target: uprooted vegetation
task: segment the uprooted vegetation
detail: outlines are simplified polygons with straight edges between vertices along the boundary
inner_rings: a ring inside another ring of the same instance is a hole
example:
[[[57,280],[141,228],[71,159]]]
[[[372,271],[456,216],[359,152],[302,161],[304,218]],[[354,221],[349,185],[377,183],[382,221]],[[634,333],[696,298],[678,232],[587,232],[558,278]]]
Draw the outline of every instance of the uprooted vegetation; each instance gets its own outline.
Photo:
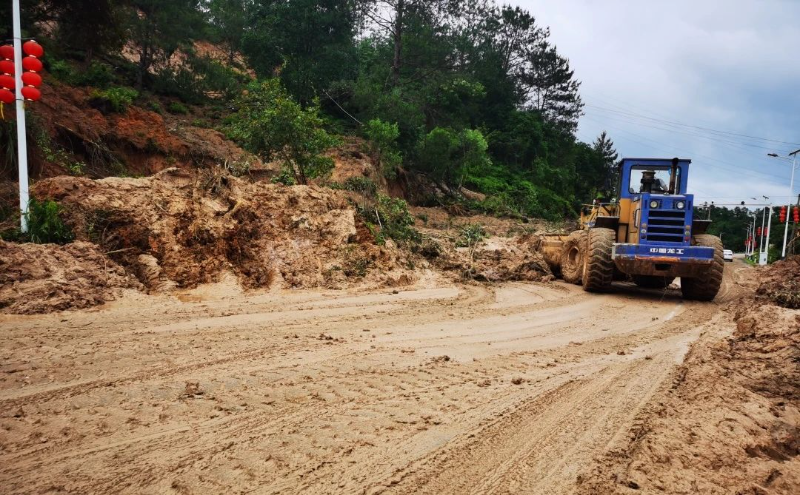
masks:
[[[149,178],[135,179],[110,178],[96,181],[79,178],[60,177],[39,182],[35,188],[35,195],[52,199],[62,205],[65,219],[78,239],[96,242],[115,260],[135,274],[147,288],[156,289],[169,283],[184,288],[215,281],[223,271],[235,272],[245,287],[271,287],[275,281],[286,287],[336,286],[343,281],[335,268],[356,256],[368,260],[370,265],[386,268],[373,273],[383,283],[403,284],[415,279],[410,270],[399,268],[408,265],[406,253],[391,246],[378,246],[343,194],[314,186],[287,187],[265,183],[252,183],[218,171],[194,173],[173,168]]]
[[[513,234],[513,221],[479,217],[452,217],[446,222],[423,225],[402,200],[384,195],[367,178],[351,177],[340,190],[316,186],[287,186],[237,177],[222,167],[197,171],[173,168],[146,178],[117,178],[93,179],[65,176],[42,180],[32,188],[32,195],[49,208],[49,219],[65,237],[58,242],[79,241],[64,248],[54,245],[33,246],[3,257],[4,264],[36,264],[38,250],[51,251],[56,260],[62,251],[73,254],[75,268],[66,275],[52,270],[22,270],[5,284],[13,284],[5,294],[3,305],[11,312],[39,312],[85,307],[82,301],[72,306],[56,293],[76,279],[85,292],[93,293],[85,299],[96,305],[112,298],[117,288],[131,287],[157,293],[215,282],[225,273],[233,273],[244,288],[324,288],[408,286],[433,271],[460,279],[487,281],[520,280],[549,280],[550,271],[536,250],[537,236]],[[40,291],[41,304],[34,306],[16,304],[25,293],[24,284],[54,288],[50,292]],[[106,275],[119,269],[135,283],[115,281]],[[436,220],[443,212],[426,209]],[[91,289],[96,278],[108,281]],[[82,248],[87,250],[86,258],[76,255]],[[487,228],[478,223],[474,220],[486,220]],[[55,303],[49,307],[47,300],[53,296]]]
[[[756,292],[759,296],[779,305],[787,308],[800,309],[800,256],[793,256],[775,263],[763,269],[761,276],[761,283]]]

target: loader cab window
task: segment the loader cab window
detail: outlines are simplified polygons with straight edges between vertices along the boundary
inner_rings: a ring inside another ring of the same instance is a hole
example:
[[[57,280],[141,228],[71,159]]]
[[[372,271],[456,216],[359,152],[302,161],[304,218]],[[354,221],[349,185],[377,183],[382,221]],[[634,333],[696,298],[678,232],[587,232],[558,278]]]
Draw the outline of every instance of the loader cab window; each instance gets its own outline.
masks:
[[[651,192],[657,194],[666,194],[669,188],[671,172],[671,167],[636,166],[631,168],[629,188],[629,193],[634,194],[638,194],[644,192],[644,186],[642,179],[647,175],[646,172],[654,172],[654,178],[652,184]],[[676,178],[676,189],[675,194],[681,194],[681,180],[680,175],[681,169],[678,167]]]

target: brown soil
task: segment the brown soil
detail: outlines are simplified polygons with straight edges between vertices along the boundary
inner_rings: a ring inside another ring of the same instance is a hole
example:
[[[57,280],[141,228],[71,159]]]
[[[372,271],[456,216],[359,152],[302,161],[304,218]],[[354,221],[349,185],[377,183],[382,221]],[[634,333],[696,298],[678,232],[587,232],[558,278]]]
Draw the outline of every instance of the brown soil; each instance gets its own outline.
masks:
[[[610,446],[634,438],[652,404],[673,404],[669,390],[687,348],[699,335],[732,332],[735,325],[723,306],[739,292],[733,273],[755,271],[738,264],[726,267],[725,291],[717,304],[682,302],[677,291],[656,294],[620,284],[611,294],[595,295],[561,282],[452,285],[432,278],[398,290],[283,290],[242,292],[232,279],[167,296],[132,293],[97,310],[34,316],[0,316],[0,481],[6,493],[61,491],[104,493],[134,492],[475,493],[575,493]],[[789,486],[793,465],[762,456],[781,434],[770,421],[794,422],[787,398],[782,410],[745,408],[760,444],[745,436],[740,449],[752,444],[756,456],[746,459],[765,473],[776,466],[772,487]],[[729,425],[715,416],[697,415],[692,431],[701,433]],[[667,452],[675,459],[700,448],[682,441]],[[723,445],[705,445],[702,452],[727,456],[735,451]],[[676,475],[665,480],[667,493],[683,486]],[[748,388],[758,390],[761,375],[749,372]],[[687,363],[709,369],[693,350]],[[734,351],[744,359],[750,351],[745,344]],[[724,388],[722,398],[742,402],[747,396],[728,396]],[[765,482],[754,467],[753,481]],[[683,382],[695,383],[690,369]],[[768,428],[759,434],[755,422]],[[726,401],[712,399],[715,408]]]
[[[170,167],[201,167],[233,165],[260,170],[265,168],[259,159],[227,140],[218,131],[190,125],[195,116],[176,116],[156,113],[137,106],[130,106],[125,113],[111,113],[92,106],[92,88],[78,88],[52,82],[42,87],[43,95],[42,100],[31,106],[33,131],[29,137],[32,152],[30,158],[29,171],[32,178],[52,177],[70,172],[65,166],[65,161],[56,151],[66,152],[66,161],[83,162],[86,166],[82,173],[90,177],[103,177],[122,174],[135,175],[149,175]],[[40,132],[52,139],[48,153],[40,145]],[[16,176],[16,170],[7,170],[7,179],[13,180]]]
[[[761,297],[781,306],[788,308],[800,309],[800,256],[793,256],[763,268],[761,274],[761,283],[756,292]]]
[[[149,289],[158,290],[171,284],[185,288],[216,281],[227,271],[232,271],[246,288],[291,287],[338,287],[351,281],[381,285],[405,285],[416,279],[408,253],[391,245],[377,246],[369,233],[359,231],[361,223],[343,193],[314,186],[286,186],[242,180],[218,170],[201,172],[169,169],[147,179],[111,178],[96,180],[63,176],[38,182],[32,190],[36,197],[53,199],[63,206],[65,219],[79,239],[96,242]]]
[[[724,325],[712,327],[692,349],[683,365],[676,370],[661,399],[640,414],[628,437],[620,440],[612,447],[592,473],[582,479],[581,493],[770,494],[795,494],[800,492],[800,331],[800,313],[745,298],[725,308],[728,314],[720,317],[720,322],[733,320],[735,328],[729,337]],[[778,268],[766,271],[761,287],[769,286]]]
[[[0,308],[6,312],[28,314],[70,309],[83,309],[113,300],[122,288],[139,288],[137,280],[127,274],[123,268],[107,258],[96,245],[84,241],[62,246],[51,245],[17,244],[0,241]]]

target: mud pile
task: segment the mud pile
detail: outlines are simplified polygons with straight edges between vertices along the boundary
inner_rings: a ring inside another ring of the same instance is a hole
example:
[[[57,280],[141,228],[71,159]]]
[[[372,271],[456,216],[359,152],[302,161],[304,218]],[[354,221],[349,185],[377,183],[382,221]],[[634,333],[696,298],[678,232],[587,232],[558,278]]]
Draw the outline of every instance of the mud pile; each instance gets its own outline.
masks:
[[[800,256],[793,256],[775,263],[764,268],[760,275],[761,282],[756,292],[759,296],[783,307],[796,309],[800,308]]]
[[[530,236],[519,236],[505,237],[493,236],[479,242],[472,246],[459,246],[452,238],[432,236],[422,244],[422,254],[433,260],[434,265],[441,270],[452,272],[461,278],[489,282],[512,281],[548,281],[553,279],[552,273],[541,254],[537,250],[538,237]]]
[[[115,178],[96,180],[63,176],[38,182],[33,191],[36,197],[54,199],[62,205],[66,222],[72,227],[78,239],[96,243],[151,291],[159,291],[217,281],[223,272],[233,272],[246,288],[287,287],[342,287],[354,282],[378,286],[404,285],[415,281],[410,254],[391,245],[377,246],[368,230],[356,215],[343,193],[313,186],[285,186],[239,179],[219,169],[197,171],[169,169],[150,177],[141,179]]]
[[[582,493],[708,493],[789,494],[800,493],[800,380],[800,314],[796,311],[746,300],[737,306],[736,329],[730,339],[701,341],[693,347],[664,402],[654,405],[640,422],[640,428],[631,432],[631,443],[623,450],[613,451],[582,485]]]
[[[22,314],[43,313],[67,309],[80,309],[94,306],[114,299],[121,288],[141,288],[139,283],[120,266],[106,257],[97,246],[86,242],[78,242],[62,246],[52,245],[18,244],[0,241],[0,310],[9,313]]]

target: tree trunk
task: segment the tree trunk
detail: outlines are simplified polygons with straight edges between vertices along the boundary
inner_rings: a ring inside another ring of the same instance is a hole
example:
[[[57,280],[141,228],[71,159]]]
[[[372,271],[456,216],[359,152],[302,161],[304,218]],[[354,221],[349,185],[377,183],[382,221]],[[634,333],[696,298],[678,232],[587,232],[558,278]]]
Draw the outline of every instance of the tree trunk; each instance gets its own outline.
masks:
[[[396,13],[393,29],[394,52],[392,70],[392,78],[393,86],[397,85],[399,81],[401,63],[402,45],[402,41],[404,16],[405,0],[397,0]]]

